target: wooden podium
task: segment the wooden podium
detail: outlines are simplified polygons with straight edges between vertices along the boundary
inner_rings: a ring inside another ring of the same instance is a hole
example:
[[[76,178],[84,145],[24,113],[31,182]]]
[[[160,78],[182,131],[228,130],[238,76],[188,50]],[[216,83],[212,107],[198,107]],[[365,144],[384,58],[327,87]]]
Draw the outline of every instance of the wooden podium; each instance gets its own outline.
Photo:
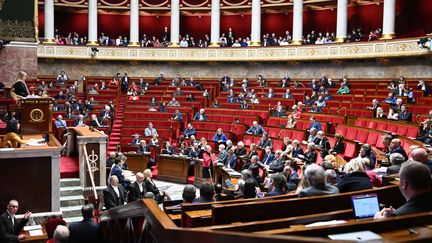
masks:
[[[26,134],[33,133],[47,133],[52,132],[52,113],[51,106],[53,102],[53,98],[28,98],[20,100],[21,120],[21,131]]]

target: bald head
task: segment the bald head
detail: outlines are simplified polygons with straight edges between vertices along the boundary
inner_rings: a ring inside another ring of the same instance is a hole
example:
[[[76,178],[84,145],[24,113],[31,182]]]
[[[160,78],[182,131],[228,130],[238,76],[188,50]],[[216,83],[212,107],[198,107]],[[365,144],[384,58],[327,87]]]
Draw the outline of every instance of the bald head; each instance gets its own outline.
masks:
[[[423,163],[426,163],[428,160],[428,155],[427,151],[423,148],[416,148],[411,152],[411,156],[413,160]]]

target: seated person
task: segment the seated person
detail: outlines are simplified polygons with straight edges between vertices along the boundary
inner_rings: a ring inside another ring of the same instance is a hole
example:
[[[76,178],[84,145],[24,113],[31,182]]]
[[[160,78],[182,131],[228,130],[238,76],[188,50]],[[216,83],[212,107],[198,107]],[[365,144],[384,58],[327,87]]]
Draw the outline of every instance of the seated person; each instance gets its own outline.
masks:
[[[139,145],[141,141],[140,134],[136,133],[132,135],[133,139],[132,138],[131,144],[135,145]]]
[[[325,183],[325,173],[324,169],[320,166],[316,164],[311,164],[306,167],[306,169],[304,175],[309,185],[309,186],[301,190],[298,197],[319,196],[324,195],[335,194],[339,193],[339,189],[336,187]]]
[[[101,120],[95,115],[97,114],[92,114],[91,117],[91,126],[96,127],[106,127],[106,125],[105,120]]]
[[[199,144],[198,142],[194,142],[191,147],[188,153],[188,155],[191,159],[194,158],[198,158],[199,156],[202,152],[201,147],[200,149]]]
[[[423,212],[427,212],[432,211],[432,194],[431,190],[432,184],[431,175],[430,177],[431,172],[427,166],[419,162],[413,161],[404,162],[399,173],[400,179],[400,183],[399,187],[402,194],[405,198],[407,202],[396,210],[391,207],[389,208],[385,208],[376,214],[374,218],[377,219],[383,218],[389,216],[395,216],[404,215]]]
[[[410,112],[408,112],[406,105],[402,105],[401,107],[401,111],[398,114],[397,120],[398,118],[398,120],[411,122],[412,120],[412,113]]]
[[[246,155],[247,151],[245,147],[244,148],[244,143],[241,141],[240,140],[237,144],[236,148],[235,149],[234,153],[237,157],[244,156]]]
[[[200,197],[193,202],[196,203],[203,203],[214,202],[214,198],[215,192],[214,187],[212,184],[208,183],[202,183],[200,187]]]
[[[3,136],[0,146],[0,148],[5,148],[9,147],[14,148],[18,148],[21,146],[20,145],[28,143],[30,141],[21,139],[19,135],[20,127],[20,123],[16,120],[11,120],[7,122],[6,131],[6,135]]]
[[[394,153],[389,156],[389,159],[391,166],[387,167],[386,174],[390,174],[388,175],[394,174],[398,174],[403,163],[406,162],[406,161],[402,154],[398,153]]]
[[[180,104],[175,98],[174,96],[171,100],[171,101],[168,102],[167,106],[172,106],[179,107],[180,105]]]
[[[261,140],[260,138],[260,142],[258,146],[258,147],[263,149],[269,147],[271,150],[273,147],[273,142],[271,138],[270,138],[266,132],[265,131],[262,135]]]
[[[341,86],[337,92],[337,94],[348,94],[350,93],[350,89],[349,88],[346,84],[342,83]]]
[[[171,118],[173,120],[178,121],[182,121],[182,114],[177,108]]]
[[[196,136],[197,131],[196,130],[192,125],[191,123],[188,123],[187,127],[184,131],[183,134],[185,139],[187,139],[191,137],[192,136]]]
[[[257,121],[253,121],[252,125],[246,132],[246,133],[251,134],[258,135],[262,135],[264,132],[264,130],[262,126],[258,124],[258,122]]]
[[[101,119],[110,120],[114,118],[113,112],[111,111],[111,107],[108,105],[107,104],[104,108],[104,110],[100,113],[99,118]]]
[[[157,130],[153,127],[153,123],[151,122],[149,122],[148,125],[147,129],[146,127],[144,131],[145,136],[149,136],[148,137],[156,135],[157,137],[158,135]]]
[[[402,154],[404,156],[405,160],[408,160],[408,156],[404,149],[401,145],[401,140],[397,138],[395,138],[391,140],[390,145],[390,150],[389,154],[398,153]]]
[[[82,127],[87,126],[86,122],[83,115],[81,114],[79,115],[78,115],[74,122],[74,127]]]
[[[153,136],[149,142],[149,146],[159,147],[160,145],[160,144],[157,138],[157,135],[153,135]]]
[[[175,151],[173,150],[175,150],[174,145],[173,147],[169,141],[166,141],[163,147],[162,148],[162,154],[169,155],[173,155]]]
[[[183,202],[184,203],[193,203],[196,198],[196,190],[195,186],[191,185],[186,185],[183,190],[182,196]]]
[[[308,142],[306,151],[305,151],[303,156],[300,156],[300,158],[303,157],[302,159],[305,163],[309,165],[309,164],[316,163],[317,158],[315,144],[313,143],[309,143]]]
[[[287,181],[283,174],[279,173],[276,173],[272,175],[270,179],[269,192],[266,196],[276,196],[286,194],[286,185]]]
[[[155,98],[154,96],[152,97],[151,98],[148,104],[148,105],[153,106],[157,106],[158,104],[158,103]]]
[[[232,149],[231,149],[227,151],[227,155],[224,160],[223,163],[225,168],[233,169],[236,170],[237,168],[237,158]]]
[[[138,153],[150,153],[150,149],[149,144],[148,146],[145,140],[140,140],[139,145],[137,152]]]
[[[57,100],[62,100],[66,99],[66,97],[63,93],[63,91],[60,91],[54,98]]]
[[[322,130],[322,126],[321,126],[320,122],[316,121],[316,120],[315,116],[311,116],[310,118],[310,122],[309,131],[312,127],[313,128],[317,129],[315,130],[318,131]]]
[[[58,130],[58,128],[66,128],[67,126],[66,122],[63,118],[62,115],[58,115],[54,124]]]
[[[207,116],[204,109],[202,107],[199,112],[196,113],[193,119],[195,121],[208,121],[208,117]]]
[[[345,174],[341,176],[339,181],[337,185],[338,188],[341,193],[368,189],[372,189],[373,186],[368,176],[365,172],[365,168],[360,158],[357,158],[352,160],[344,166],[344,170]]]
[[[388,96],[383,102],[391,105],[395,105],[396,103],[396,96],[394,96],[394,95],[391,91],[388,95]]]
[[[227,141],[227,138],[223,132],[222,128],[218,128],[216,134],[214,135],[212,140],[219,143],[222,143]]]
[[[345,150],[345,147],[344,138],[341,134],[335,134],[335,140],[336,140],[335,144],[333,148],[329,150],[329,153],[336,154],[344,154]]]

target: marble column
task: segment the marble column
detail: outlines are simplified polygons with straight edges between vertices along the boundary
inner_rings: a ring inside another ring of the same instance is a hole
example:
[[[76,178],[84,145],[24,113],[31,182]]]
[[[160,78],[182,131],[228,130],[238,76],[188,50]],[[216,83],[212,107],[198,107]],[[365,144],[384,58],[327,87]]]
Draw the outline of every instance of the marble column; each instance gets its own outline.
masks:
[[[54,34],[54,0],[45,0],[44,3],[44,43],[49,44],[53,44],[55,43]]]
[[[211,7],[211,40],[210,38],[211,44],[210,42],[210,47],[219,47],[220,45],[219,41],[220,35],[220,0],[212,0]]]
[[[348,24],[347,14],[348,8],[347,10],[348,0],[338,0],[337,5],[337,21],[336,38],[336,42],[344,42],[347,36],[347,22]]]
[[[130,0],[130,34],[129,45],[127,46],[138,47],[139,45],[139,0]]]
[[[251,42],[250,46],[259,46],[261,45],[260,41],[261,35],[261,0],[252,0],[252,4],[251,27]]]
[[[384,4],[383,23],[382,35],[381,39],[393,39],[395,36],[395,18],[396,4],[396,0],[384,0]]]
[[[87,45],[95,46],[98,45],[98,22],[97,17],[98,19],[97,8],[97,0],[89,0],[88,3],[88,38]]]
[[[295,45],[301,45],[303,40],[303,0],[294,0],[293,7],[293,35],[292,44]]]
[[[170,43],[169,47],[179,47],[179,38],[180,18],[180,5],[179,0],[171,0],[171,18]]]

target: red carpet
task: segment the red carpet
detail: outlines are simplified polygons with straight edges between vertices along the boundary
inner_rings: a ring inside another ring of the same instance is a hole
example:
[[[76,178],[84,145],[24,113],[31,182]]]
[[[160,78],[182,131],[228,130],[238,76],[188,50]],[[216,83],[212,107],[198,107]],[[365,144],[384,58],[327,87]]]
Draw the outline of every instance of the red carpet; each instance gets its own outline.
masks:
[[[79,168],[78,157],[61,157],[60,160],[60,178],[79,178]]]

